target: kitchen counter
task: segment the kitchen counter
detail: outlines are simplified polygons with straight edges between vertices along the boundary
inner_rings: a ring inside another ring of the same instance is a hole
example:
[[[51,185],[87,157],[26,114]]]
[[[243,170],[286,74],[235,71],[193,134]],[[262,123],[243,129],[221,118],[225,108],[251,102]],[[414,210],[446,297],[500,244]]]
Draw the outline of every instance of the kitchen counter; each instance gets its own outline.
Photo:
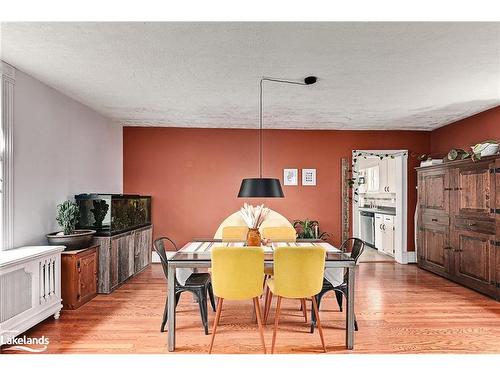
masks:
[[[395,216],[396,214],[396,213],[395,209],[381,208],[380,208],[361,207],[358,209],[361,211],[377,213],[388,215],[392,215]]]

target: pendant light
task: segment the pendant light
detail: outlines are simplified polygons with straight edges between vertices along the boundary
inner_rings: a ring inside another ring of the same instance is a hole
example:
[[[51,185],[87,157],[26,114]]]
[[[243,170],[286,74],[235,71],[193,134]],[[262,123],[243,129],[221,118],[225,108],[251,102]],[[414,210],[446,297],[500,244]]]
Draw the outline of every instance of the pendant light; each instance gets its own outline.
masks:
[[[243,179],[239,190],[238,197],[259,198],[263,197],[268,198],[283,198],[284,196],[280,181],[278,178],[263,178],[262,168],[263,152],[262,142],[263,138],[263,82],[267,81],[290,84],[303,85],[309,85],[313,84],[317,81],[317,77],[313,76],[309,76],[301,81],[293,81],[268,77],[261,78],[260,83],[259,110],[259,174],[259,178],[247,178]]]

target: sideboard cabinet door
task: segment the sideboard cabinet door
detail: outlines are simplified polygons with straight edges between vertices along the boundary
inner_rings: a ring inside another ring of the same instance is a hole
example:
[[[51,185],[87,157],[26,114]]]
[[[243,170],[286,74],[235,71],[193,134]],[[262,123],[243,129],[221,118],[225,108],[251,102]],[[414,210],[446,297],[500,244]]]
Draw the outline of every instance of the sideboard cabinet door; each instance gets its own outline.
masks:
[[[97,293],[97,287],[98,253],[96,247],[88,254],[83,255],[79,261],[80,266],[79,269],[79,302],[82,304],[93,298]]]
[[[495,208],[495,174],[493,173],[495,165],[494,162],[480,162],[468,164],[457,168],[450,169],[450,185],[453,187],[451,205],[453,215],[467,218],[488,219],[495,220],[495,214],[493,209]]]
[[[432,170],[419,172],[418,189],[418,197],[420,210],[423,214],[444,215],[449,215],[449,174],[448,169],[436,169]]]
[[[495,248],[492,243],[494,236],[476,231],[455,228],[452,232],[452,239],[454,258],[453,256],[454,268],[454,276],[463,284],[487,294],[494,295],[496,291],[496,287],[495,283],[496,277],[496,269]]]
[[[418,242],[418,250],[419,257],[418,262],[420,266],[434,272],[444,276],[448,275],[450,271],[450,251],[449,226],[434,226],[428,225],[419,227]]]

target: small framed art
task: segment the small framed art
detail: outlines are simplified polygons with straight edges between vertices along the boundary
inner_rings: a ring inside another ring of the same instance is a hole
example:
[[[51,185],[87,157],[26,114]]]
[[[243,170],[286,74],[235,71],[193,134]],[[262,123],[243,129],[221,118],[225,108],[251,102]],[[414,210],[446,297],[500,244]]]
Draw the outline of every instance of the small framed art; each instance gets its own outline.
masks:
[[[284,169],[283,176],[283,184],[286,186],[297,186],[298,184],[298,169]]]
[[[316,186],[316,169],[302,169],[302,185],[305,186]]]

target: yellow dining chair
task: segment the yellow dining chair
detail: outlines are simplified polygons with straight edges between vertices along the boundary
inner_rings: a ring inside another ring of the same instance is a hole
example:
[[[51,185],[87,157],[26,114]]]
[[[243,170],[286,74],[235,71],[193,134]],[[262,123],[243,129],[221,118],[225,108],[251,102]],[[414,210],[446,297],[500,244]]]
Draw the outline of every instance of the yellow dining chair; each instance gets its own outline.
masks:
[[[212,249],[211,257],[212,263],[212,284],[214,293],[218,298],[214,323],[209,351],[211,354],[217,327],[221,314],[223,301],[226,299],[231,300],[241,300],[252,299],[260,333],[261,340],[265,354],[266,352],[259,299],[262,292],[262,285],[264,277],[264,250],[260,247],[216,247]]]
[[[262,237],[268,239],[272,242],[295,242],[297,235],[295,228],[291,227],[267,227],[262,229]],[[269,266],[265,266],[264,272],[267,278],[273,275],[273,265]],[[307,315],[305,312],[305,302],[301,301],[301,305],[304,312],[304,317],[307,323]]]
[[[295,242],[297,235],[295,229],[292,227],[266,227],[262,229],[262,237],[270,240],[274,242],[280,241],[283,242]]]
[[[223,227],[222,232],[222,241],[225,242],[233,242],[246,241],[248,229],[248,227],[244,226],[226,226],[228,227]]]
[[[325,248],[314,246],[309,247],[279,247],[274,252],[274,276],[267,280],[268,292],[266,295],[265,312],[264,322],[266,321],[269,314],[272,296],[277,295],[277,304],[275,312],[275,317],[271,353],[275,353],[274,352],[282,298],[301,299],[305,306],[305,298],[311,298],[312,304],[317,321],[317,325],[323,349],[326,353],[326,348],[320,321],[316,299],[314,297],[322,290],[325,262]]]

